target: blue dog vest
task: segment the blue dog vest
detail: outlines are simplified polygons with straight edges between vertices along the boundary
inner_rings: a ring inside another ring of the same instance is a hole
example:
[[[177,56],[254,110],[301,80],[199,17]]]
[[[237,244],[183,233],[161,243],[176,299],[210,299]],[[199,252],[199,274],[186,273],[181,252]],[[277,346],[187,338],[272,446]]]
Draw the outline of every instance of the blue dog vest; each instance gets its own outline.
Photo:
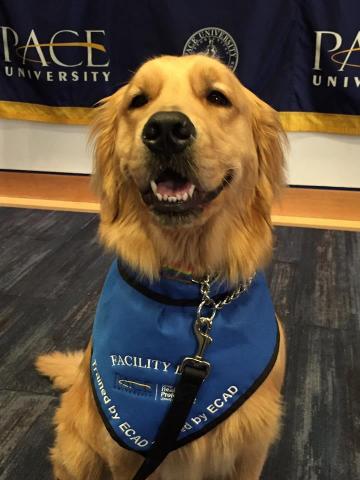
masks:
[[[123,265],[115,261],[110,268],[98,305],[93,330],[93,347],[90,369],[94,397],[105,425],[112,437],[122,446],[146,455],[170,406],[177,382],[180,377],[179,367],[184,357],[191,356],[196,352],[197,344],[193,329],[197,308],[201,299],[199,285],[165,277],[151,284],[143,279],[140,283]],[[215,317],[211,334],[213,341],[205,351],[205,359],[211,363],[210,373],[201,386],[187,419],[177,439],[174,448],[181,446],[206,433],[240,407],[261,384],[272,369],[277,357],[279,342],[279,330],[272,303],[263,274],[258,273],[253,280],[249,290],[218,312]],[[211,288],[211,297],[226,297],[226,287],[214,283]]]

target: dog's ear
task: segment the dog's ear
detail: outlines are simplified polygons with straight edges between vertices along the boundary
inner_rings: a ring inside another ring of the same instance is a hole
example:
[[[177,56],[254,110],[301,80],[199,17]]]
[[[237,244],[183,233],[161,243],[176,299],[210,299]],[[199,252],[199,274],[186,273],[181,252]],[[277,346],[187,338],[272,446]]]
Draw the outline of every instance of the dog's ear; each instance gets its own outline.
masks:
[[[281,188],[285,183],[285,154],[287,146],[287,141],[286,136],[279,119],[279,114],[268,105],[251,93],[251,99],[255,107],[252,111],[253,116],[252,120],[254,141],[256,146],[258,159],[258,179],[256,187],[256,193],[263,207],[263,211],[269,214],[274,198],[279,192]]]
[[[90,137],[94,144],[94,158],[93,177],[92,184],[100,198],[102,220],[107,223],[111,223],[115,221],[119,213],[119,187],[120,179],[119,166],[115,156],[115,148],[117,131],[124,93],[125,87],[123,87],[113,95],[102,100],[96,109],[93,126]]]

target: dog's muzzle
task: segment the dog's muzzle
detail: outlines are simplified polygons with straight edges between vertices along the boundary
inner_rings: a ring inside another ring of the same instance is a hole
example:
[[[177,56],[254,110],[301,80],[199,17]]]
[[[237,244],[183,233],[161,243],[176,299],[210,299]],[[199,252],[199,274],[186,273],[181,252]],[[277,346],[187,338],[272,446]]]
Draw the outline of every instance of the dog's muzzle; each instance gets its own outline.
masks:
[[[145,204],[150,208],[152,212],[161,217],[164,221],[170,219],[170,217],[187,222],[192,216],[200,214],[205,206],[218,196],[225,186],[229,184],[232,180],[233,172],[229,171],[218,187],[210,191],[205,191],[197,184],[195,185],[189,178],[185,177],[170,169],[167,169],[150,182],[150,187],[146,191],[142,192],[142,198]]]
[[[196,139],[196,128],[186,115],[177,111],[160,111],[151,116],[145,125],[142,134],[142,141],[148,149],[151,172],[150,184],[146,190],[141,192],[143,201],[151,210],[166,223],[173,223],[174,219],[187,223],[194,215],[198,215],[209,202],[214,199],[231,180],[233,172],[228,171],[220,185],[212,191],[204,191],[196,174],[196,166],[194,162],[192,145]]]
[[[183,113],[176,111],[161,111],[152,115],[144,127],[142,135],[142,142],[148,147],[152,153],[164,155],[175,154],[183,152],[186,148],[190,146],[196,136],[196,130],[190,119]]]

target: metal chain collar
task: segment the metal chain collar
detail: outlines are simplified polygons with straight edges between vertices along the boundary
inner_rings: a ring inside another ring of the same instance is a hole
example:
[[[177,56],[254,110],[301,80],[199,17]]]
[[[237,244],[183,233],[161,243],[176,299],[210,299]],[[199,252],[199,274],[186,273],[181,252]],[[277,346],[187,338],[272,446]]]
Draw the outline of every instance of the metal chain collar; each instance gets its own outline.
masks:
[[[215,316],[218,311],[238,298],[242,294],[248,291],[254,277],[253,275],[246,281],[238,286],[234,291],[219,302],[215,302],[215,300],[210,297],[211,283],[211,278],[209,274],[206,278],[201,281],[191,280],[195,283],[199,284],[202,298],[197,310],[197,316],[193,326],[194,332],[198,343],[198,347],[194,357],[186,357],[182,363],[182,369],[186,363],[187,363],[204,368],[209,372],[210,368],[210,363],[204,360],[203,357],[206,347],[211,343],[213,339],[210,334]],[[207,313],[204,312],[206,308]]]

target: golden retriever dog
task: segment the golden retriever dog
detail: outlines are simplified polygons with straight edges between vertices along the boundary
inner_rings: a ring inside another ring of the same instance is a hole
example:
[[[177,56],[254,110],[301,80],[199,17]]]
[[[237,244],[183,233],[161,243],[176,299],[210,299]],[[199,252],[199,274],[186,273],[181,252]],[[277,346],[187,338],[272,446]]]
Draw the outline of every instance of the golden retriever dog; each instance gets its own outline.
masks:
[[[266,266],[272,254],[271,206],[284,181],[284,136],[277,113],[243,86],[229,69],[217,60],[203,55],[191,55],[182,57],[163,56],[146,62],[134,75],[128,84],[103,101],[97,109],[94,131],[95,153],[95,180],[101,199],[101,219],[99,231],[101,242],[125,262],[141,278],[155,283],[166,266],[180,272],[190,272],[195,280],[211,275],[233,288]],[[276,361],[265,379],[245,402],[223,421],[200,437],[172,451],[151,476],[151,480],[259,480],[269,448],[279,434],[282,406],[281,390],[285,365],[285,342],[280,323],[280,343]],[[51,454],[54,476],[57,480],[131,480],[143,461],[139,454],[122,447],[110,436],[97,409],[90,382],[91,341],[86,351],[67,354],[56,352],[38,357],[37,369],[52,379],[55,387],[64,390],[55,418],[56,438]]]

